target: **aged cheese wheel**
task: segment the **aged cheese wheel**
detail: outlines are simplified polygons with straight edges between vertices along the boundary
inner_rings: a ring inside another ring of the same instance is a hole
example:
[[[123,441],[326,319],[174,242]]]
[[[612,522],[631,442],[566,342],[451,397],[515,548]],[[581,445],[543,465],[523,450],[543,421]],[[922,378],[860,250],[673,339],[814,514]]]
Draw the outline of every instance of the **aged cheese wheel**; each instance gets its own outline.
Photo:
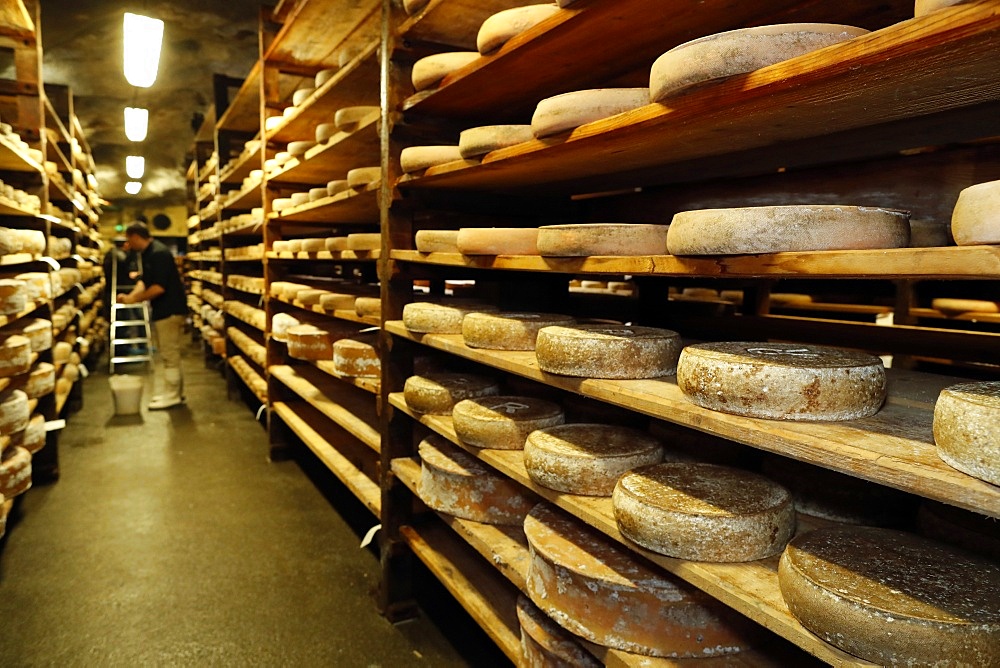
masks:
[[[280,297],[289,302],[294,300],[299,292],[311,288],[308,285],[290,282],[286,282],[280,295]]]
[[[870,355],[829,347],[805,344],[729,342],[690,345],[681,352],[677,370],[677,383],[686,396],[697,405],[713,410],[751,417],[770,419],[831,421],[857,419],[875,414],[883,403],[886,393],[886,375],[881,359]]]
[[[291,152],[286,150],[287,151],[280,151],[275,154],[274,160],[278,166],[282,166],[292,159],[292,155]]]
[[[570,326],[575,322],[572,317],[559,314],[516,312],[479,313],[474,312],[466,315],[462,322],[462,333],[465,344],[471,347],[498,350],[534,350],[539,330],[544,327],[553,326]]]
[[[411,76],[413,85],[416,91],[421,91],[429,88],[437,84],[448,75],[477,60],[481,55],[477,52],[448,52],[431,55],[418,60],[413,65]]]
[[[536,138],[549,136],[573,129],[585,124],[612,116],[649,104],[649,90],[645,88],[610,88],[585,90],[567,93],[544,99],[538,103],[531,120],[532,132]]]
[[[668,227],[664,225],[640,224],[571,224],[545,226],[539,227],[538,244],[539,253],[544,256],[580,257],[596,255],[629,256],[661,255],[666,253],[667,245]]]
[[[842,25],[805,23],[758,26],[729,31],[700,38],[680,45],[661,55],[653,64],[650,74],[650,99],[655,102],[692,86],[711,80],[749,72],[814,51],[821,48],[867,34],[868,30]]]
[[[61,377],[71,383],[75,383],[80,379],[79,366],[70,362],[63,367]]]
[[[309,189],[308,194],[310,202],[314,202],[327,197],[327,190],[325,186],[324,187],[314,188]]]
[[[460,303],[440,304],[425,302],[414,302],[404,305],[402,316],[404,326],[410,331],[419,333],[462,334],[462,323],[467,314],[475,312],[496,312],[497,308],[491,305],[465,302]]]
[[[32,481],[31,453],[23,447],[12,447],[6,449],[0,458],[0,494],[6,499],[10,499],[26,491],[31,487]]]
[[[321,87],[333,78],[339,71],[339,67],[335,68],[329,68],[319,71],[315,76],[314,81],[314,85],[317,89]]]
[[[331,360],[333,356],[333,333],[310,324],[301,324],[288,328],[287,333],[288,356],[298,359],[309,360]]]
[[[27,426],[25,429],[12,435],[11,445],[17,447],[22,447],[30,453],[33,454],[41,450],[46,445],[46,421],[44,415],[40,414],[36,414],[31,416]]]
[[[7,255],[16,253],[21,251],[22,243],[20,236],[13,230],[6,227],[0,227],[0,255]]]
[[[933,425],[933,432],[938,454],[949,465],[963,472],[996,485],[1000,485],[1000,381],[955,384],[942,390],[935,405]]]
[[[968,312],[985,313],[1000,313],[1000,303],[982,300],[953,298],[937,298],[932,300],[932,308],[947,314],[959,314]]]
[[[679,335],[674,331],[650,327],[599,325],[554,326],[540,329],[536,343],[536,355],[539,368],[544,371],[561,375],[590,378],[621,379],[650,378],[674,374],[681,346]]]
[[[729,467],[711,464],[678,462],[659,464],[631,471],[622,476],[614,490],[612,498],[616,521],[622,534],[642,547],[668,556],[696,561],[727,562],[752,561],[780,553],[795,531],[795,512],[791,495],[784,487],[760,475]]]
[[[409,407],[417,413],[447,415],[451,413],[455,403],[467,399],[497,395],[499,390],[498,385],[493,380],[471,374],[436,372],[418,376],[411,376],[404,382],[404,397]]]
[[[335,123],[321,123],[316,126],[314,135],[315,141],[319,144],[324,144],[330,140],[335,135],[340,131]]]
[[[422,464],[418,495],[423,502],[432,509],[464,519],[488,524],[521,525],[526,515],[537,502],[536,497],[512,480],[486,466],[467,453],[437,435],[431,435],[419,444],[418,451]]]
[[[354,309],[354,305],[356,300],[356,295],[348,293],[326,293],[320,299],[320,304],[323,309],[327,311],[350,309]]]
[[[738,622],[733,623],[728,611],[694,588],[661,570],[648,567],[626,548],[615,544],[597,532],[541,502],[527,515],[524,524],[530,559],[526,583],[528,596],[547,616],[575,635],[604,646],[640,654],[665,657],[707,657],[735,653],[747,646]]]
[[[295,193],[291,196],[293,206],[300,206],[309,202],[309,196],[308,192],[301,192]]]
[[[295,300],[303,305],[308,306],[316,305],[321,303],[321,299],[324,295],[329,294],[328,290],[307,288],[308,289],[298,290],[295,294]]]
[[[379,106],[353,106],[340,109],[335,113],[334,121],[337,128],[341,131],[347,133],[352,133],[358,130],[362,122],[371,117],[379,112]]]
[[[381,299],[377,297],[357,297],[354,304],[355,311],[360,317],[368,316],[381,317]]]
[[[437,145],[433,146],[413,146],[405,148],[401,151],[400,158],[401,169],[406,173],[418,172],[432,166],[463,159],[457,146],[448,146]]]
[[[347,240],[347,245],[349,250],[360,251],[375,251],[381,248],[381,233],[353,233],[348,235]]]
[[[341,179],[339,180],[332,180],[327,183],[327,192],[329,196],[334,196],[342,192],[350,190],[351,186],[349,181],[345,179]]]
[[[915,0],[915,8],[914,13],[915,17],[920,17],[937,10],[966,2],[970,0]]]
[[[278,313],[273,316],[271,324],[271,337],[276,341],[283,342],[287,342],[287,333],[290,328],[301,324],[299,320],[290,314],[282,313]]]
[[[52,364],[45,362],[39,362],[31,371],[26,383],[24,387],[24,391],[29,399],[39,398],[53,392],[55,387],[56,378],[55,373],[55,368]]]
[[[667,233],[667,245],[670,255],[687,255],[749,254],[800,251],[895,248],[909,246],[908,213],[869,207],[831,205],[796,205],[694,210],[676,213]]]
[[[517,616],[519,621],[523,664],[524,668],[601,668],[604,664],[583,648],[574,636],[554,622],[540,610],[523,594],[519,594],[517,602]]]
[[[404,9],[408,15],[412,15],[416,13],[425,6],[426,6],[429,0],[403,0],[403,5]]]
[[[416,232],[415,237],[415,244],[418,251],[426,253],[439,252],[455,253],[459,252],[457,244],[459,230],[421,230]]]
[[[1000,666],[1000,597],[1000,567],[994,563],[908,533],[868,527],[828,527],[797,537],[790,543],[779,562],[778,579],[782,595],[792,614],[807,628],[822,639],[847,652],[880,665],[931,666]]]
[[[662,444],[647,433],[618,426],[583,423],[560,425],[537,430],[529,434],[524,445],[524,465],[533,482],[545,487],[568,493],[595,496],[611,496],[619,477],[631,469],[661,462],[664,454]]]
[[[346,235],[341,237],[330,237],[325,240],[325,250],[333,252],[338,252],[348,250],[348,239]]]
[[[271,202],[271,206],[272,210],[276,212],[280,212],[286,209],[290,209],[294,205],[292,198],[276,198]]]
[[[536,228],[461,228],[458,233],[457,242],[458,251],[467,255],[539,255],[537,242],[540,231]]]
[[[310,149],[316,145],[316,141],[306,140],[300,140],[298,141],[293,141],[288,143],[287,148],[289,153],[294,157],[301,157]]]
[[[10,377],[26,373],[31,367],[31,342],[28,337],[20,335],[10,335],[0,345],[0,377]]]
[[[951,544],[996,560],[1000,560],[1000,523],[996,519],[933,501],[923,500],[917,515],[919,529],[922,534],[930,538]]]
[[[297,253],[302,250],[302,239],[291,239],[287,241],[287,250],[292,253]]]
[[[20,390],[13,390],[0,395],[0,435],[8,436],[27,427],[30,416],[30,411],[27,394]]]
[[[539,4],[512,8],[501,11],[487,18],[482,24],[477,35],[477,48],[482,55],[500,48],[510,39],[540,23],[557,13],[560,8],[553,4]]]
[[[455,404],[452,414],[455,432],[462,442],[480,448],[511,450],[523,450],[527,436],[535,430],[564,424],[563,412],[559,405],[553,402],[533,397],[507,395],[462,400]]]
[[[381,166],[375,166],[373,167],[363,167],[351,169],[347,174],[347,179],[348,184],[351,189],[360,189],[365,188],[377,183],[381,180]]]
[[[459,149],[463,158],[473,158],[481,156],[495,150],[533,140],[534,136],[530,125],[491,125],[471,128],[461,132],[459,140]]]
[[[308,238],[301,240],[301,250],[310,253],[315,253],[326,250],[326,238]],[[325,188],[321,190],[325,192]]]
[[[21,243],[21,247],[20,252],[29,253],[33,255],[40,255],[44,253],[46,248],[46,238],[44,233],[39,230],[21,229],[11,230],[11,231]],[[64,241],[71,241],[68,238]]]
[[[28,300],[28,290],[26,282],[22,280],[6,279],[0,279],[0,315],[9,315],[19,313],[25,310]]]
[[[270,296],[280,298],[284,293],[287,287],[293,284],[286,281],[273,281],[269,286],[269,292]],[[276,244],[280,242],[273,242]]]
[[[333,343],[333,359],[335,371],[345,376],[354,377],[380,378],[380,361],[377,347],[377,336],[372,334],[340,339]]]
[[[293,92],[292,102],[294,106],[300,106],[315,92],[315,88],[308,87],[299,89]]]

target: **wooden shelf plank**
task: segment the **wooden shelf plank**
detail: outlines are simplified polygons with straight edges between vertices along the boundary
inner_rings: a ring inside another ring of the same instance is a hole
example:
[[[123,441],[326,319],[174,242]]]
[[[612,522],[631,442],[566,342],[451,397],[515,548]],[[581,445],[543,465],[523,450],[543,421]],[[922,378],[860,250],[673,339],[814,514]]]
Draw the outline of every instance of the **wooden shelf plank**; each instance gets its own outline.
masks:
[[[38,212],[27,209],[20,205],[0,195],[0,215],[11,216],[38,217]]]
[[[286,17],[281,28],[264,53],[265,60],[300,69],[311,67],[318,69],[324,66],[336,66],[339,52],[347,43],[356,42],[360,39],[370,40],[377,37],[380,24],[381,4],[378,0],[359,0],[338,4],[335,8],[323,0],[301,0]]]
[[[932,434],[933,404],[941,389],[957,379],[889,370],[889,397],[883,409],[873,417],[846,422],[822,423],[771,421],[726,414],[698,407],[684,397],[673,377],[628,381],[586,379],[557,376],[540,371],[533,352],[486,351],[465,346],[460,335],[416,335],[408,332],[399,320],[385,323],[385,329],[393,334],[480,363],[567,390],[777,454],[787,456],[994,517],[1000,517],[1000,488],[976,479],[948,466],[937,456]]]
[[[227,362],[234,372],[254,395],[260,403],[267,404],[267,394],[258,392],[254,387],[253,381],[259,381],[264,382],[264,378],[258,374],[251,368],[243,368],[237,365],[237,361],[242,359],[241,356],[233,356],[227,358]]]
[[[40,174],[42,171],[42,167],[19,148],[12,144],[6,136],[0,135],[0,170],[6,171],[27,172],[36,172]]]
[[[276,223],[296,222],[301,223],[315,222],[320,223],[368,223],[377,224],[379,219],[378,190],[377,186],[360,191],[349,190],[330,197],[287,209],[271,215],[270,220]]]
[[[257,324],[253,322],[248,318],[244,317],[240,314],[226,309],[226,305],[225,301],[221,304],[217,304],[214,299],[211,300],[207,297],[203,295],[202,300],[216,308],[222,310],[228,315],[237,319],[245,323],[250,326],[263,332],[265,330]]]
[[[227,338],[252,361],[262,367],[267,365],[261,361],[266,362],[266,347],[259,343],[251,339],[236,338],[229,336],[227,330]]]
[[[215,129],[220,130],[227,130],[251,133],[257,133],[260,129],[260,88],[261,62],[257,59],[235,95],[231,99],[229,105],[215,123]],[[206,115],[206,124],[215,114],[214,104],[211,109],[210,115]],[[213,137],[209,135],[205,141],[212,141]],[[205,176],[201,176],[200,181],[206,181]]]
[[[327,360],[310,361],[311,365],[324,373],[342,381],[376,395],[379,395],[380,382],[379,378],[373,378],[353,377],[344,375],[338,372],[334,367],[333,361]]]
[[[462,50],[477,50],[476,37],[483,22],[492,15],[507,9],[523,6],[523,0],[431,0],[424,8],[403,22],[398,31],[399,35],[409,42],[419,42],[452,46]]]
[[[28,40],[34,39],[35,25],[30,13],[26,7],[23,0],[10,0],[0,4],[0,35]]]
[[[261,153],[262,148],[258,147],[254,152],[245,152],[233,160],[220,171],[220,183],[241,183],[250,173],[253,170],[262,168]],[[272,158],[276,152],[268,147],[265,156],[267,159]]]
[[[357,130],[351,133],[338,133],[326,143],[315,146],[305,153],[302,159],[293,158],[279,171],[269,176],[268,180],[277,183],[313,184],[317,186],[324,186],[329,180],[346,178],[347,172],[357,167],[376,165],[379,163],[380,149],[380,139],[375,126],[381,112],[376,111],[365,119]]]
[[[257,181],[244,188],[227,193],[227,199],[220,205],[223,210],[234,211],[232,210],[245,211],[262,205],[262,198],[261,181]]]

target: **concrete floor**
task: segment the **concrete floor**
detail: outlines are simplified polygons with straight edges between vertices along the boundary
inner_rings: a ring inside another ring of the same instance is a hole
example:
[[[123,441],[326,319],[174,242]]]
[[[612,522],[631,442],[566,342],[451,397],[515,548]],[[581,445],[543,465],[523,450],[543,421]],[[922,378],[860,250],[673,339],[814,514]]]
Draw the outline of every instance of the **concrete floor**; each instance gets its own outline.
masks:
[[[267,461],[266,435],[243,402],[227,400],[221,374],[204,368],[200,348],[190,347],[184,359],[188,408],[142,414],[141,418],[114,417],[106,374],[96,372],[86,381],[83,410],[74,414],[59,441],[61,480],[33,488],[19,500],[0,553],[0,666],[128,666],[151,665],[329,666],[434,666],[495,665],[493,647],[461,654],[427,617],[393,626],[378,615],[369,592],[378,579],[378,560],[370,549],[358,549],[359,533],[376,520],[344,496],[310,458],[274,463]],[[453,619],[462,624],[440,592],[430,595],[447,607],[442,619],[454,641]]]

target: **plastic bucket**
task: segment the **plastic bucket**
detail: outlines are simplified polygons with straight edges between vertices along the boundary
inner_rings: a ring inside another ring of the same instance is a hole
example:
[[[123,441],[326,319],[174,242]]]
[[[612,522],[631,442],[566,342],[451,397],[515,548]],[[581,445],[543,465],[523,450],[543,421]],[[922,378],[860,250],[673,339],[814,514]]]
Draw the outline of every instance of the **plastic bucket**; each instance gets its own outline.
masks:
[[[123,374],[110,376],[109,380],[114,400],[115,410],[115,415],[132,415],[140,413],[144,386],[144,379],[140,376]]]

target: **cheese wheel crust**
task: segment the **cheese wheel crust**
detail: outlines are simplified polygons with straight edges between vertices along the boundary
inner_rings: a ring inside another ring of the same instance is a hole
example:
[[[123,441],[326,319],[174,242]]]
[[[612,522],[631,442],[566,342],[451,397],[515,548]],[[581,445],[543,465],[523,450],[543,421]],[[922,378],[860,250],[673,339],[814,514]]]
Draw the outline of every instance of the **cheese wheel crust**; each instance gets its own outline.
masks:
[[[512,38],[526,31],[557,13],[560,8],[553,4],[537,4],[513,8],[501,11],[487,18],[482,24],[477,34],[477,48],[481,55],[497,50]]]
[[[1000,597],[1000,566],[941,544],[900,531],[862,527],[828,527],[797,537],[789,545],[779,562],[778,579],[783,597],[793,615],[807,628],[828,642],[852,654],[883,666],[1000,666]]]
[[[795,531],[795,512],[791,494],[782,486],[758,474],[724,466],[696,463],[664,463],[634,470],[621,477],[612,496],[616,522],[623,535],[643,547],[668,556],[696,561],[723,562],[753,561],[780,553]]]
[[[429,373],[423,376],[411,376],[404,382],[404,397],[409,407],[417,413],[447,415],[451,413],[456,402],[466,399],[495,395],[499,392],[498,385],[490,379],[470,374],[443,372],[439,373]]]
[[[479,313],[474,312],[466,315],[462,323],[462,333],[465,344],[471,347],[498,350],[519,350],[523,351],[534,350],[539,330],[544,327],[553,326],[571,326],[575,321],[572,317],[557,314],[517,312]]]
[[[677,368],[677,382],[680,389],[693,403],[708,409],[750,417],[784,420],[833,421],[857,419],[875,414],[884,402],[886,391],[885,370],[880,359],[870,355],[830,347],[801,344],[732,342],[689,345],[681,353]]]
[[[6,499],[10,499],[28,490],[32,484],[32,474],[31,455],[27,449],[18,446],[9,448],[4,451],[0,460],[0,495]]]
[[[992,181],[971,186],[961,191],[952,214],[951,227],[952,235],[957,245],[1000,244],[1000,181]]]
[[[539,233],[537,228],[463,228],[459,230],[456,244],[459,252],[468,255],[539,255],[537,244]]]
[[[679,334],[670,330],[638,326],[578,325],[573,327],[552,326],[540,329],[536,341],[536,355],[539,367],[543,371],[561,375],[590,378],[619,379],[636,379],[666,376],[674,373],[681,345]]]
[[[402,316],[403,324],[408,330],[419,333],[461,334],[462,330],[462,323],[467,314],[475,312],[496,312],[496,307],[484,304],[455,303],[449,304],[437,304],[429,302],[414,302],[404,305]]]
[[[421,91],[427,89],[437,84],[449,74],[477,60],[481,55],[477,52],[448,52],[436,54],[422,58],[414,63],[411,74],[412,81],[415,91]]]
[[[1000,486],[1000,381],[967,383],[947,387],[941,392],[935,405],[933,431],[938,455],[951,466],[972,476]]]
[[[640,256],[665,254],[667,249],[668,226],[648,224],[567,224],[540,227],[538,237],[538,253],[544,256],[566,257],[609,256]]]
[[[645,88],[608,88],[584,90],[566,93],[541,100],[537,105],[531,120],[532,132],[537,139],[571,130],[588,123],[606,118],[649,104],[649,90]]]
[[[333,343],[333,360],[335,372],[350,377],[380,378],[380,360],[377,348],[377,335],[371,334],[339,339]]]
[[[605,665],[584,649],[574,637],[555,623],[541,611],[523,594],[518,594],[517,613],[521,635],[521,643],[525,668],[600,668]]]
[[[496,150],[533,140],[534,136],[530,125],[495,125],[470,128],[460,133],[459,142],[459,149],[463,158],[473,158],[481,156]]]
[[[459,230],[421,230],[415,233],[415,245],[417,250],[424,253],[438,252],[457,253],[459,252],[457,244]]]
[[[523,449],[528,435],[536,430],[563,424],[564,416],[561,407],[553,402],[532,397],[507,395],[463,400],[455,404],[452,414],[455,432],[462,442],[480,448],[511,450]]]

